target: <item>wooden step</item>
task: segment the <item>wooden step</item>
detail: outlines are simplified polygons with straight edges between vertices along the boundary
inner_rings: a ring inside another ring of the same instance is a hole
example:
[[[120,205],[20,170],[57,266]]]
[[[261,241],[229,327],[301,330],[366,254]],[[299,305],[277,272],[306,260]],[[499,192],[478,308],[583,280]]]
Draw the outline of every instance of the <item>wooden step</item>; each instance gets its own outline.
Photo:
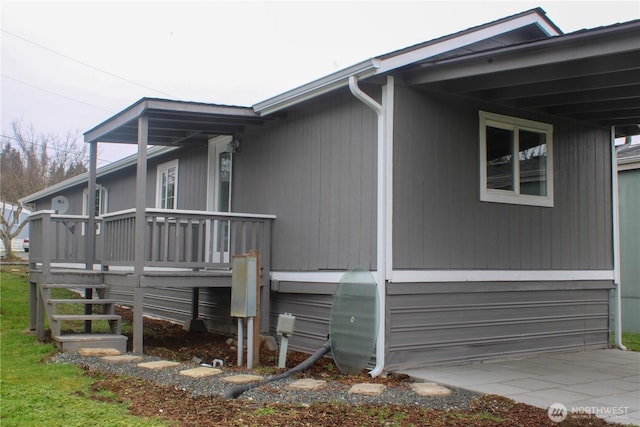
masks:
[[[55,305],[56,304],[85,304],[89,305],[90,304],[98,305],[109,304],[114,304],[118,301],[111,299],[97,299],[95,298],[91,299],[86,299],[79,298],[75,299],[51,299],[47,300],[47,304]]]
[[[59,284],[43,284],[41,285],[43,289],[107,289],[109,285],[99,284]]]
[[[63,315],[59,315],[55,314],[51,315],[51,319],[57,321],[79,321],[90,320],[95,321],[100,320],[115,321],[113,320],[121,321],[121,316],[113,314],[85,314]]]
[[[107,347],[116,349],[122,353],[126,353],[127,337],[123,335],[115,334],[64,334],[66,335],[53,336],[53,338],[60,351],[65,352],[76,352],[81,348],[102,348]]]

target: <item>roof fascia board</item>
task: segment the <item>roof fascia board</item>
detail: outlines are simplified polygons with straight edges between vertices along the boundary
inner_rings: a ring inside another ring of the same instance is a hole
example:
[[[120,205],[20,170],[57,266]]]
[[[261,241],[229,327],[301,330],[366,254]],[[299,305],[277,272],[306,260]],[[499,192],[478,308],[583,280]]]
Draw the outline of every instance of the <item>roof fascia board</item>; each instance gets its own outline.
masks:
[[[215,114],[229,116],[235,116],[252,118],[259,117],[250,107],[231,106],[199,103],[177,101],[158,99],[146,99],[147,110],[159,110],[175,112],[210,114]]]
[[[352,66],[326,76],[258,103],[253,106],[254,111],[262,115],[267,115],[284,109],[341,87],[346,87],[350,76],[355,75],[361,77],[367,77],[375,75],[380,63],[378,59],[373,58],[361,62]]]
[[[227,116],[233,116],[245,118],[260,118],[250,107],[225,106],[210,104],[176,101],[153,98],[143,98],[136,103],[98,125],[85,133],[84,138],[85,142],[99,142],[101,138],[123,125],[142,116],[147,110],[162,110],[166,111],[208,114],[215,114]]]
[[[524,27],[531,24],[536,24],[546,32],[549,36],[556,36],[561,34],[558,30],[536,12],[517,17],[509,20],[473,30],[463,34],[449,38],[403,53],[382,60],[378,73],[384,73],[428,58],[437,55],[469,45],[477,42],[483,40]]]
[[[426,64],[418,71],[412,72],[413,76],[409,76],[404,80],[409,85],[432,83],[454,79],[519,69],[556,62],[563,62],[638,50],[638,41],[640,37],[640,23],[636,23],[630,28],[624,28],[631,31],[612,32],[610,28],[602,31],[594,30],[566,35],[515,46],[509,46],[489,51],[475,53],[430,64]]]
[[[32,194],[19,199],[21,203],[30,203],[45,197],[59,192],[81,184],[88,181],[88,172],[86,172],[58,183]],[[137,163],[137,154],[134,154],[99,168],[95,177],[101,177],[118,171]],[[149,147],[147,159],[153,158],[172,151],[178,149],[178,147],[160,146]]]
[[[143,98],[131,106],[119,113],[113,116],[90,130],[84,133],[84,139],[86,143],[95,142],[99,142],[100,138],[121,126],[141,116],[146,111],[148,100],[147,98]]]
[[[552,37],[563,33],[549,20],[542,13],[541,9],[535,9],[521,15],[496,23],[487,25],[463,34],[456,35],[414,50],[369,59],[296,88],[253,105],[253,110],[262,115],[266,115],[276,112],[347,85],[350,76],[356,75],[360,78],[364,78],[390,71],[447,51],[460,47],[532,24],[536,24]]]
[[[618,167],[618,171],[624,171],[629,170],[640,169],[640,155],[636,155],[631,157],[619,158],[617,159]]]

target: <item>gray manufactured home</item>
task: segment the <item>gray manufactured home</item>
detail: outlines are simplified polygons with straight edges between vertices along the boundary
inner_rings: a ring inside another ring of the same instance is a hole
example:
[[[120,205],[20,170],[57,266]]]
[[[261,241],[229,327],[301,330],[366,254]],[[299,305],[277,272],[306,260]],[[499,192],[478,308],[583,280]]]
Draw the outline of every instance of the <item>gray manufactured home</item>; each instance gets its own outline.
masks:
[[[608,347],[611,332],[609,294],[619,290],[614,144],[615,138],[640,134],[640,20],[565,34],[538,8],[463,31],[373,58],[246,108],[240,107],[144,98],[85,133],[92,159],[88,173],[24,198],[36,208],[31,220],[32,325],[41,335],[48,289],[66,283],[94,285],[114,303],[134,306],[133,352],[143,352],[143,313],[187,323],[199,317],[210,330],[233,333],[235,324],[230,316],[230,258],[236,254],[259,250],[262,264],[261,298],[262,332],[274,335],[278,313],[294,313],[297,328],[289,344],[294,350],[313,351],[326,340],[333,293],[344,272],[357,267],[370,270],[377,281],[380,326],[371,375],[419,366],[501,358],[555,351]],[[137,144],[139,154],[96,170],[98,143]],[[114,341],[120,332],[114,319]]]

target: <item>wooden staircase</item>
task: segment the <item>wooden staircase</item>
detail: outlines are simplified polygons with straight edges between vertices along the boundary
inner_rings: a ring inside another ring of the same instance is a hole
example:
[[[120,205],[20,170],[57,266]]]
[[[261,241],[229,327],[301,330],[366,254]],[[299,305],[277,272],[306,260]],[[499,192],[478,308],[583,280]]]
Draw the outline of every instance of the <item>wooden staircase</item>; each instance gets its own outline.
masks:
[[[46,284],[39,285],[42,300],[49,320],[52,336],[61,352],[75,352],[82,348],[114,348],[125,354],[127,345],[127,337],[121,334],[121,317],[115,313],[115,300],[107,298],[108,286],[103,284]],[[57,299],[53,297],[51,292],[55,289],[82,290],[88,298]],[[78,327],[78,322],[83,322],[82,326]],[[66,314],[73,311],[74,314]],[[83,314],[75,314],[79,311]],[[108,327],[104,327],[106,321]],[[79,328],[83,332],[78,332]]]

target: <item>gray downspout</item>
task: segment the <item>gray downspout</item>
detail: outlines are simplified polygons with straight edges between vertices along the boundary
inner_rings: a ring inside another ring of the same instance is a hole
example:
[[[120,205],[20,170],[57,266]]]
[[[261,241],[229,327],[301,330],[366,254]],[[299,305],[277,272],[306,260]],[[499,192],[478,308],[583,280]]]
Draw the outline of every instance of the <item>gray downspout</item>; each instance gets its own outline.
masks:
[[[618,182],[617,157],[615,143],[615,128],[611,126],[611,168],[612,190],[612,206],[613,238],[613,262],[614,266],[615,304],[614,332],[615,336],[615,345],[622,350],[627,350],[622,341],[622,316],[620,268],[620,238],[619,215]]]

